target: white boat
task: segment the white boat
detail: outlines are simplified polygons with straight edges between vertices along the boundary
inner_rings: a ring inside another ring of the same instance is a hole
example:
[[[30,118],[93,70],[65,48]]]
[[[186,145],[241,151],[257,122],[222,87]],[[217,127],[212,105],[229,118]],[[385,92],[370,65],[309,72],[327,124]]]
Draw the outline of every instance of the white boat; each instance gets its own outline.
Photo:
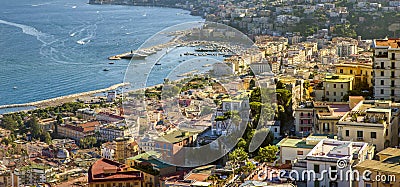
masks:
[[[85,43],[85,42],[80,40],[76,42],[79,44],[82,45],[86,44]]]

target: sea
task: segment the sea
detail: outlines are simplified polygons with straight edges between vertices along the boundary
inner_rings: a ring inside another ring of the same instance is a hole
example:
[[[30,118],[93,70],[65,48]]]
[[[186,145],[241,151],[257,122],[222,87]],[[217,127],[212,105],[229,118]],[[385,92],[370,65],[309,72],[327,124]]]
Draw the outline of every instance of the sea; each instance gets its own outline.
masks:
[[[110,64],[109,56],[127,52],[136,49],[149,38],[158,32],[171,26],[187,22],[202,21],[202,18],[190,15],[188,11],[170,8],[109,5],[89,5],[87,0],[0,0],[0,105],[18,104],[37,101],[72,94],[105,88],[123,82],[125,72],[130,61],[126,60],[114,61],[114,64]]]

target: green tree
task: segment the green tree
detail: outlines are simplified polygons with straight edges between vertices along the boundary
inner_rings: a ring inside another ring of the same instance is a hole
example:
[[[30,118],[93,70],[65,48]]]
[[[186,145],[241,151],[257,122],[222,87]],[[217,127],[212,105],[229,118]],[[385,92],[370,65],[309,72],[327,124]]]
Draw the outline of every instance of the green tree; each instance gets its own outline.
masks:
[[[242,148],[236,148],[235,150],[230,153],[229,154],[229,160],[230,160],[236,164],[240,162],[242,162],[246,161],[249,157],[248,158],[248,153]]]
[[[15,121],[11,115],[5,115],[4,117],[3,115],[2,123],[2,127],[3,127],[8,130],[14,131],[18,126],[18,124],[16,120]]]
[[[276,158],[276,154],[278,151],[278,147],[273,145],[270,145],[259,149],[258,154],[255,158],[257,161],[262,162],[271,162],[275,161],[277,157]]]
[[[51,136],[49,132],[45,132],[44,135],[44,142],[48,144],[49,146],[51,144],[52,140]]]
[[[42,135],[42,130],[35,115],[32,115],[28,122],[27,121],[27,125],[30,129],[32,137],[36,139],[36,138],[40,137],[41,133]]]

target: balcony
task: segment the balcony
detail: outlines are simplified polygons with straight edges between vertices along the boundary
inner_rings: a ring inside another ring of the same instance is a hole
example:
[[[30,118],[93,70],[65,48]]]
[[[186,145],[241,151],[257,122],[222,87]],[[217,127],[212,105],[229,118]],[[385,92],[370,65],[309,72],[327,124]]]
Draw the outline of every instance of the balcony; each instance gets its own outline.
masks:
[[[357,141],[363,141],[364,140],[363,137],[357,137]]]

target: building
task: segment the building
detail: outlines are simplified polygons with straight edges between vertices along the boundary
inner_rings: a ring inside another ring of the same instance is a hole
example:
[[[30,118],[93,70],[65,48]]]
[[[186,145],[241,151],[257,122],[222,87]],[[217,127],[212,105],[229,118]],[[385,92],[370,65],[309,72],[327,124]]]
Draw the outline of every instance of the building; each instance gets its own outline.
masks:
[[[135,130],[133,126],[129,126],[124,123],[119,123],[121,124],[107,124],[99,126],[96,130],[99,134],[98,139],[104,140],[107,141],[112,141],[116,139],[117,138],[133,136],[133,135],[135,132]]]
[[[128,158],[137,155],[139,152],[139,147],[137,143],[132,139],[134,138],[118,138],[114,140],[116,141],[111,142],[107,142],[103,144],[102,143],[101,152],[101,156],[104,158],[120,162],[124,162],[126,158]]]
[[[362,178],[355,182],[355,187],[380,187],[395,186],[399,184],[398,179],[399,181],[400,175],[400,165],[398,164],[400,161],[400,149],[392,148],[388,148],[378,153],[378,155],[387,155],[387,157],[380,158],[377,160],[366,160],[358,164],[354,167],[359,173],[363,173],[368,170],[371,173],[370,178],[371,180],[369,181]]]
[[[348,112],[350,111],[350,108],[349,103],[339,102],[315,102],[314,105],[314,110],[315,114],[314,119],[314,127],[313,132],[319,134],[328,134],[335,135],[338,133],[337,126],[338,121]]]
[[[322,86],[322,88],[318,88],[315,90],[321,90],[321,92],[315,92],[316,96],[315,100],[320,101],[324,101],[337,102],[344,101],[344,96],[349,92],[347,91],[353,90],[353,85],[354,75],[327,75],[324,80]]]
[[[97,114],[96,115],[96,120],[101,121],[103,121],[107,123],[112,123],[119,122],[125,119],[124,118],[123,116],[122,116],[109,113],[105,112],[101,112]]]
[[[38,122],[39,126],[40,125],[43,132],[50,131],[54,131],[54,126],[57,122],[57,120],[53,118],[49,118],[45,119],[40,119]]]
[[[376,146],[377,151],[380,151],[388,147],[398,146],[398,138],[399,108],[400,106],[390,101],[377,101],[371,100],[369,101],[361,101],[349,112],[340,119],[337,125],[338,129],[338,138],[341,140],[352,141],[367,142],[372,144]]]
[[[16,168],[13,173],[13,185],[11,186],[22,186],[26,185],[30,186],[34,186],[40,183],[45,183],[49,181],[49,177],[51,174],[53,168],[49,166],[36,164],[30,164],[32,165],[28,165],[18,168]]]
[[[193,145],[194,142],[197,138],[197,133],[186,131],[184,131],[180,129],[174,129],[164,133],[164,134],[154,139],[154,143],[155,149],[153,150],[160,154],[164,158],[171,158],[176,154],[182,149],[182,147]],[[179,158],[175,158],[173,159],[177,159]]]
[[[4,165],[0,165],[0,186],[6,186],[4,187],[12,186],[13,181],[12,180],[11,175],[12,177],[12,171],[5,166]]]
[[[93,121],[91,122],[87,122],[87,123],[72,125],[74,124],[63,124],[58,126],[58,134],[63,137],[70,138],[78,142],[79,142],[79,140],[89,136],[94,136],[95,134],[95,128],[99,126],[100,124],[101,123],[97,121]]]
[[[374,93],[375,99],[385,100],[400,101],[400,79],[397,78],[400,76],[400,39],[398,38],[396,39],[377,39],[373,41],[374,55],[374,60],[373,64],[374,70]]]
[[[115,142],[106,142],[101,145],[101,156],[104,158],[111,160],[115,160],[115,154],[116,146]]]
[[[280,121],[267,121],[265,125],[265,128],[267,128],[273,133],[274,137],[274,139],[280,139],[281,137],[281,132],[280,123],[281,125]]]
[[[263,61],[259,63],[253,63],[249,65],[251,69],[251,70],[255,75],[259,75],[266,72],[271,72],[271,68],[269,63],[264,59],[263,60]]]
[[[172,165],[167,164],[158,160],[159,154],[153,151],[143,153],[133,157],[127,158],[125,162],[128,166],[136,170],[139,170],[143,172],[144,176],[144,181],[145,181],[143,185],[145,187],[155,187],[160,185],[160,177],[168,175],[177,172],[177,167]]]
[[[331,171],[336,171],[338,177],[340,177],[339,172],[344,174],[341,176],[346,176],[346,172],[350,170],[352,171],[352,165],[373,158],[374,152],[373,148],[369,143],[359,142],[341,141],[329,139],[322,140],[308,153],[303,161],[305,168],[301,169],[300,167],[297,168],[300,175],[305,171],[314,171],[316,175],[305,176],[304,180],[298,181],[299,183],[302,182],[306,183],[307,187],[311,187],[334,186],[338,187],[351,186],[352,181],[338,178],[336,181],[331,181],[329,176]],[[337,164],[339,160],[348,163],[341,168],[339,168]]]
[[[335,65],[336,69],[336,74],[341,75],[353,75],[355,76],[353,84],[355,88],[359,88],[361,89],[364,85],[364,90],[366,85],[368,87],[373,87],[373,73],[372,62],[368,61],[362,62],[357,61],[355,62],[346,62],[348,61]]]
[[[279,147],[280,151],[279,150],[280,158],[280,162],[283,164],[291,164],[297,159],[304,159],[307,154],[314,148],[315,144],[307,144],[307,143],[306,139],[300,138],[288,138],[288,137],[283,139],[276,145]]]
[[[313,129],[314,123],[313,124],[314,112],[314,107],[312,102],[307,102],[301,104],[296,108],[294,112],[295,123],[295,131],[304,133],[304,135],[307,135],[311,133]]]
[[[89,187],[107,187],[114,186],[135,187],[142,187],[143,174],[139,171],[129,171],[127,166],[123,164],[110,160],[103,158],[98,160],[89,168],[88,175],[88,179]]]

